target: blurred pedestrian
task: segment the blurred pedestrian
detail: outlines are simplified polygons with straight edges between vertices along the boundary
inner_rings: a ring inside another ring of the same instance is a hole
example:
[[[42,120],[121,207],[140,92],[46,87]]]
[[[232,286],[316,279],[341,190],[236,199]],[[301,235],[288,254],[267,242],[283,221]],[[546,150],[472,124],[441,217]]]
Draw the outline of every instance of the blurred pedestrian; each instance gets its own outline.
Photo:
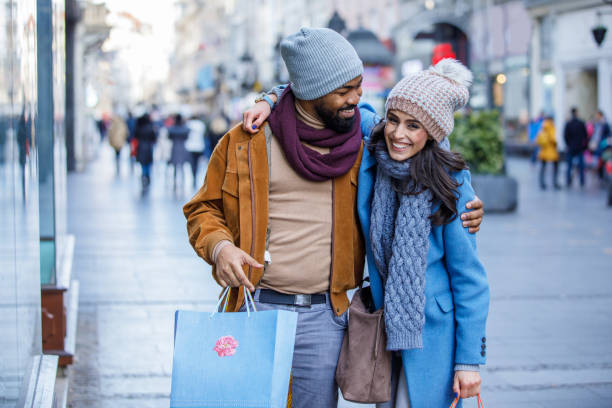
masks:
[[[558,172],[558,162],[560,157],[558,152],[554,122],[552,117],[547,117],[544,121],[535,141],[538,146],[539,146],[538,159],[541,163],[539,178],[540,188],[544,191],[547,187],[545,181],[545,175],[547,163],[551,163],[553,168],[552,181],[555,189],[559,189],[560,187],[557,180]]]
[[[126,124],[128,128],[128,140],[131,140],[134,136],[134,134],[136,126],[136,119],[133,115],[131,111],[128,111],[126,119]]]
[[[116,172],[120,175],[120,163],[121,151],[127,140],[129,135],[129,130],[126,124],[120,116],[115,114],[112,118],[110,126],[108,130],[108,139],[111,146],[115,151]]]
[[[599,178],[602,179],[604,174],[603,163],[601,159],[601,156],[605,146],[605,142],[611,134],[610,127],[602,111],[598,110],[595,115],[594,128],[593,134],[590,138],[588,146],[596,164],[596,168]]]
[[[224,114],[219,112],[212,117],[206,133],[206,144],[204,154],[209,160],[213,151],[218,142],[229,129],[230,124],[229,120]]]
[[[190,160],[191,155],[186,149],[185,144],[188,138],[190,131],[183,119],[181,114],[176,114],[174,117],[174,123],[168,129],[168,137],[172,143],[171,155],[169,162],[173,167],[173,184],[175,189],[177,186],[177,173],[180,173],[182,179],[183,177],[183,168],[185,163]]]
[[[107,125],[105,120],[103,119],[105,118],[101,118],[97,120],[96,121],[96,125],[99,132],[100,137],[100,141],[101,141],[106,137],[107,129]]]
[[[136,159],[141,164],[142,172],[142,183],[143,191],[147,189],[150,184],[151,174],[151,168],[153,161],[153,151],[157,136],[154,126],[148,113],[144,114],[138,118],[135,130],[135,137],[138,141]]]
[[[128,143],[130,147],[130,172],[134,172],[133,171],[134,164],[136,160],[137,142],[135,138],[136,119],[133,115],[131,111],[129,111],[126,120],[126,124],[128,128]]]
[[[206,126],[204,122],[194,115],[186,124],[189,129],[189,134],[186,142],[185,143],[185,147],[190,154],[190,162],[193,178],[193,187],[196,188],[197,184],[197,176],[200,158],[202,157],[205,149],[205,139]]]
[[[539,116],[530,121],[528,128],[528,135],[530,144],[534,146],[534,150],[531,157],[531,162],[535,164],[538,154],[538,146],[536,142],[536,139],[540,131],[545,117],[543,112],[540,112]]]
[[[584,188],[585,180],[585,176],[584,171],[585,167],[584,158],[584,153],[587,147],[588,140],[586,127],[584,122],[578,118],[578,111],[576,107],[571,108],[571,119],[566,123],[564,131],[564,138],[566,145],[567,174],[566,179],[567,187],[571,187],[572,181],[572,173],[574,161],[577,161],[580,180],[580,186]]]

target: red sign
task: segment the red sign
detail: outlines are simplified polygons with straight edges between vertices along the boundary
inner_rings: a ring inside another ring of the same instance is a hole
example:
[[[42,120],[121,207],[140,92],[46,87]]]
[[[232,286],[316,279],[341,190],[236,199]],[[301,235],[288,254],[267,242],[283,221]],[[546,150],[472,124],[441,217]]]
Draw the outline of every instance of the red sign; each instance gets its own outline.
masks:
[[[447,58],[451,58],[456,59],[456,55],[454,52],[450,43],[442,43],[435,46],[433,50],[432,64],[435,65],[441,60]]]

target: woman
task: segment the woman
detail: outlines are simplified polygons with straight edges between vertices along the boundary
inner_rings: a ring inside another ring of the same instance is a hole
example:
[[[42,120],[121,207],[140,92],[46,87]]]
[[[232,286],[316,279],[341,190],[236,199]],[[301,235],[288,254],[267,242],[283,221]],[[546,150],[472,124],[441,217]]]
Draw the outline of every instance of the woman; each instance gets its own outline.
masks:
[[[157,134],[149,114],[147,112],[138,118],[135,131],[135,137],[138,142],[137,147],[136,159],[141,164],[142,172],[142,185],[143,191],[147,189],[150,183],[151,171],[151,166],[153,162],[153,150],[157,138]]]
[[[475,237],[463,227],[456,212],[474,197],[466,164],[460,155],[449,151],[447,137],[454,127],[454,112],[467,103],[472,74],[457,61],[446,59],[429,69],[406,77],[395,86],[387,99],[385,120],[374,127],[362,160],[359,182],[358,208],[366,241],[368,267],[375,304],[384,308],[389,350],[396,350],[402,358],[394,363],[394,395],[392,401],[379,407],[406,407],[408,399],[412,408],[449,406],[457,393],[462,398],[472,397],[480,392],[479,366],[485,362],[486,350],[485,328],[489,301],[489,290],[486,273],[476,254]]]
[[[121,151],[126,142],[128,138],[128,128],[126,124],[120,116],[114,113],[111,123],[110,127],[108,131],[108,135],[109,143],[115,151],[116,171],[117,175],[121,174],[120,173],[120,159]]]
[[[185,144],[188,138],[190,131],[184,122],[181,114],[175,114],[173,125],[168,128],[168,137],[172,143],[172,147],[169,162],[173,167],[173,186],[175,190],[177,187],[177,172],[180,172],[181,178],[183,178],[183,169],[184,165],[190,158],[190,154],[187,150]]]
[[[358,211],[365,237],[369,275],[376,308],[385,307],[385,318],[388,341],[387,348],[395,351],[392,400],[378,407],[417,408],[449,406],[457,394],[464,399],[480,393],[479,365],[485,363],[486,349],[485,323],[488,312],[489,291],[486,273],[477,256],[475,238],[463,225],[457,214],[474,196],[466,164],[459,154],[449,152],[447,138],[454,126],[454,112],[467,103],[472,74],[457,61],[446,59],[429,69],[406,77],[393,88],[386,103],[386,118],[380,123],[373,109],[365,104],[360,104],[362,130],[369,148],[364,150],[358,183]],[[245,113],[257,127],[265,120],[265,113],[252,111]]]
[[[539,176],[540,187],[543,191],[547,188],[545,180],[546,166],[548,162],[552,163],[553,170],[552,177],[553,185],[555,189],[560,189],[557,179],[558,171],[558,164],[560,157],[557,148],[554,123],[552,117],[547,117],[544,121],[540,130],[536,138],[536,144],[539,146],[538,159],[541,163],[540,173]]]

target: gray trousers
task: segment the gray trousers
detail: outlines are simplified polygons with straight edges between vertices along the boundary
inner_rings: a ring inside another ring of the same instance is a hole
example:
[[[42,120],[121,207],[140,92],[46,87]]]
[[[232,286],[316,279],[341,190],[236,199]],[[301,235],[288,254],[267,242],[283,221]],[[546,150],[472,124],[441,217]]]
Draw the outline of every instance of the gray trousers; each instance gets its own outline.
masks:
[[[336,316],[333,311],[327,293],[325,304],[316,304],[309,307],[302,307],[264,303],[259,302],[259,290],[255,290],[254,299],[258,311],[273,310],[285,310],[299,312],[292,369],[292,408],[337,408],[338,402],[338,388],[335,378],[335,372],[344,335],[348,322],[348,311],[341,316]],[[244,304],[240,311],[246,310]]]

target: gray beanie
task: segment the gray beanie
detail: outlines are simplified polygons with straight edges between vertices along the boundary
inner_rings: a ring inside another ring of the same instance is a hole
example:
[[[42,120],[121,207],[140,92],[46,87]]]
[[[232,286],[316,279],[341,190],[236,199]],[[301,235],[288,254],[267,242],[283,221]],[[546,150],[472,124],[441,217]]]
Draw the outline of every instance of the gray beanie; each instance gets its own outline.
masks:
[[[363,74],[363,64],[352,45],[341,35],[333,30],[325,28],[301,28],[300,31],[285,38],[280,45],[281,54],[289,72],[292,91],[299,100],[313,100],[325,95],[340,87],[351,80]]]

